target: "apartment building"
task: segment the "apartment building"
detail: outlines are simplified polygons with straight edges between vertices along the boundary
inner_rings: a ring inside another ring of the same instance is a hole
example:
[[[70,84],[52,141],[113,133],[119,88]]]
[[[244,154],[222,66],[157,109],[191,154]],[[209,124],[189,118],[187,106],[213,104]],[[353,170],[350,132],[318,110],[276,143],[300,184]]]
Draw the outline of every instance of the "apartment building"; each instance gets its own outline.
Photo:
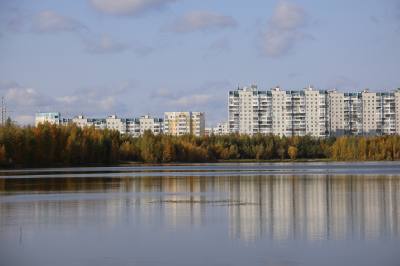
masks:
[[[326,136],[327,132],[328,122],[326,118],[327,110],[327,95],[326,91],[320,91],[316,90],[311,87],[299,91],[293,90],[289,91],[285,91],[278,87],[267,91],[259,91],[256,86],[252,86],[238,89],[229,93],[229,129],[231,133],[248,134],[272,134],[282,136],[303,136],[309,134],[313,136],[322,137]]]
[[[231,133],[248,134],[272,134],[280,136],[301,136],[310,135],[316,137],[338,136],[345,135],[382,135],[399,134],[400,130],[400,119],[399,115],[400,105],[400,90],[393,92],[370,92],[366,90],[362,92],[353,92],[349,93],[336,91],[316,90],[310,86],[302,90],[291,90],[285,91],[278,87],[270,90],[261,91],[254,85],[250,87],[245,87],[229,92],[228,104],[229,122],[228,128]]]
[[[286,130],[287,128],[287,103],[288,101],[290,105],[290,99],[287,99],[287,95],[285,91],[278,87],[277,87],[271,90],[271,103],[272,109],[271,113],[272,127],[271,133],[275,135],[282,136],[287,134]]]
[[[116,130],[123,134],[127,133],[126,119],[120,118],[119,119],[116,115],[112,115],[106,118],[106,128],[112,130]]]
[[[211,133],[215,135],[225,135],[229,134],[229,126],[228,122],[221,122],[223,123],[218,123],[215,127],[211,129]]]
[[[105,129],[116,130],[123,134],[128,134],[134,137],[138,137],[142,135],[146,130],[150,130],[155,135],[159,134],[163,132],[163,120],[159,118],[154,118],[148,115],[137,118],[120,118],[115,115],[112,115],[104,119],[90,118],[85,117],[81,115],[69,120],[73,123],[82,128],[94,126],[97,129]]]
[[[146,115],[139,118],[139,130],[141,135],[146,131],[150,130],[153,134],[157,135],[162,133],[163,131],[163,119],[158,118],[154,118],[148,115]]]
[[[378,120],[376,131],[378,135],[391,135],[396,134],[396,118],[396,103],[396,92],[384,92],[380,93],[376,93],[377,103],[377,122]],[[397,113],[397,116],[400,116],[400,113]]]
[[[95,129],[104,129],[107,127],[106,120],[107,119],[92,118],[88,118],[82,115],[80,115],[78,116],[68,120],[67,123],[73,123],[79,127],[83,128],[88,127],[95,127]]]
[[[272,111],[273,107],[271,103],[272,96],[272,92],[260,91],[258,90],[257,86],[253,85],[250,87],[238,88],[237,90],[229,92],[228,109],[229,116],[227,125],[229,132],[233,133],[248,134],[255,134],[259,133],[266,134],[272,133]]]
[[[395,110],[396,118],[395,122],[396,134],[399,134],[400,136],[400,88],[394,92],[395,102]]]
[[[377,99],[377,94],[372,92],[367,91],[369,90],[364,90],[362,93],[362,131],[363,131],[365,135],[373,135],[377,134],[377,129],[378,119],[379,119],[376,111],[378,102]]]
[[[204,131],[204,135],[206,136],[210,136],[213,135],[213,128],[209,127],[206,127]]]
[[[179,136],[181,135],[190,134],[198,136],[203,136],[205,133],[205,117],[204,113],[200,112],[164,112],[164,133],[166,134]]]
[[[40,112],[35,114],[35,126],[38,126],[39,124],[48,123],[58,125],[60,125],[62,121],[61,116],[62,115],[58,112]]]

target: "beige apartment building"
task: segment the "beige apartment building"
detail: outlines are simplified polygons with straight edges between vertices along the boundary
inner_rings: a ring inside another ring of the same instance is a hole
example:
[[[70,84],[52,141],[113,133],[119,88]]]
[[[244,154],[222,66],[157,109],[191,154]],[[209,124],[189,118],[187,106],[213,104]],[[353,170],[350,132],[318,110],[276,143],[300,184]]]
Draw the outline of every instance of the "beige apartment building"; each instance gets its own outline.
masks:
[[[164,133],[166,134],[179,136],[182,135],[190,134],[198,136],[203,136],[205,133],[205,116],[203,112],[164,112]]]

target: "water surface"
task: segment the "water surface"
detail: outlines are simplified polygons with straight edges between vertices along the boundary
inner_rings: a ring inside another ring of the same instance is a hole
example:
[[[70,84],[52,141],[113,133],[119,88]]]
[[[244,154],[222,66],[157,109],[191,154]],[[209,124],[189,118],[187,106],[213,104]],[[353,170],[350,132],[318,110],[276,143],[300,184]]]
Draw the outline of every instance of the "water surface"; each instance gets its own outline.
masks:
[[[255,164],[214,164],[85,168],[73,168],[10,170],[0,171],[0,265],[197,265],[400,265],[400,163],[345,163]]]

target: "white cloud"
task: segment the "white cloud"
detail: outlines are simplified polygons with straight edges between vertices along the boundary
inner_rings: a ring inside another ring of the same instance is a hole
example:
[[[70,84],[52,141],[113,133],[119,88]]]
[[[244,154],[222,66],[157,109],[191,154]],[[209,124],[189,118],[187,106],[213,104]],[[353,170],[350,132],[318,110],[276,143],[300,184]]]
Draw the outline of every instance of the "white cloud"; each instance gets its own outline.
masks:
[[[194,94],[196,95],[192,95],[184,96],[174,99],[168,101],[167,104],[171,106],[172,107],[181,108],[185,108],[207,104],[212,99],[212,95],[206,94]]]
[[[93,37],[89,40],[88,38],[84,39],[85,50],[90,53],[96,54],[117,53],[123,52],[129,49],[129,45],[123,44],[125,43],[118,42],[113,39],[108,35],[103,35],[99,37]]]
[[[32,23],[33,31],[43,33],[66,32],[72,32],[87,28],[82,24],[76,20],[62,15],[50,10],[46,10],[39,13],[33,17]]]
[[[209,81],[196,88],[181,90],[169,90],[165,88],[150,92],[148,101],[152,103],[150,106],[147,102],[140,105],[140,109],[145,112],[151,110],[156,113],[161,114],[166,111],[201,111],[206,112],[206,119],[207,125],[214,125],[219,122],[227,120],[226,105],[224,104],[220,104],[226,102],[226,92],[228,88],[232,88],[230,82],[226,81]]]
[[[5,101],[7,109],[13,120],[21,124],[29,124],[33,122],[34,114],[39,111],[60,111],[64,116],[69,117],[82,113],[90,115],[96,115],[105,116],[111,113],[120,113],[125,114],[127,109],[125,103],[120,101],[125,100],[121,95],[131,89],[134,84],[132,82],[123,84],[115,89],[107,88],[97,88],[77,90],[72,93],[58,97],[53,97],[42,93],[34,88],[24,87],[14,82],[10,82],[0,81],[0,93],[5,96]]]
[[[304,26],[306,21],[306,16],[305,12],[301,7],[289,2],[285,1],[280,1],[274,12],[271,22],[272,25],[279,28],[283,30],[295,30],[302,26]]]
[[[228,28],[233,28],[237,26],[236,20],[232,17],[206,11],[196,11],[185,14],[183,17],[177,19],[168,29],[171,31],[178,33],[185,33],[197,31],[201,31],[217,29]]]
[[[298,41],[304,39],[306,35],[302,31],[306,24],[307,16],[304,10],[300,6],[285,0],[281,0],[278,4],[271,19],[268,23],[266,31],[262,35],[262,50],[267,56],[276,57],[283,55],[293,48]]]
[[[114,15],[136,15],[141,13],[147,11],[154,9],[159,9],[177,0],[89,0],[90,4],[97,10],[104,13]]]
[[[125,111],[125,105],[117,100],[120,93],[114,89],[97,88],[90,89],[76,90],[72,94],[59,97],[55,99],[56,105],[65,112],[69,114],[76,115],[76,112],[88,114],[94,114],[99,112],[103,113],[120,112]]]
[[[35,108],[39,108],[48,105],[51,101],[50,99],[36,90],[32,88],[28,88],[19,86],[13,86],[6,89],[4,94],[7,105],[9,105],[24,109]]]
[[[14,82],[10,82],[0,81],[0,93],[4,95],[5,103],[7,110],[7,115],[11,116],[12,119],[22,124],[25,124],[33,122],[32,118],[35,112],[43,110],[51,106],[53,102],[51,98],[44,95],[38,91],[33,88],[25,87],[21,86]]]

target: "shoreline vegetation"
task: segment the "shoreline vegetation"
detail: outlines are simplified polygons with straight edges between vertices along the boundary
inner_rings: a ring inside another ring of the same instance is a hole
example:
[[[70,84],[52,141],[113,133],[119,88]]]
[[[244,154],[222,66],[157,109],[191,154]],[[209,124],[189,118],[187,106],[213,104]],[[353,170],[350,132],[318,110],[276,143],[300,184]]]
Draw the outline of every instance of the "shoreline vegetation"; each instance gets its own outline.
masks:
[[[181,136],[157,135],[147,132],[138,138],[120,134],[118,131],[104,130],[97,130],[92,127],[82,129],[74,125],[64,126],[57,126],[46,123],[35,127],[29,126],[21,127],[8,122],[0,128],[0,168],[40,167],[75,166],[97,166],[146,163],[195,163],[218,162],[291,162],[322,161],[371,161],[400,160],[400,136],[352,136],[334,137],[323,139],[309,136],[299,137],[282,137],[270,135],[256,135],[252,136],[233,134],[221,136],[209,136],[197,137],[189,135]]]

